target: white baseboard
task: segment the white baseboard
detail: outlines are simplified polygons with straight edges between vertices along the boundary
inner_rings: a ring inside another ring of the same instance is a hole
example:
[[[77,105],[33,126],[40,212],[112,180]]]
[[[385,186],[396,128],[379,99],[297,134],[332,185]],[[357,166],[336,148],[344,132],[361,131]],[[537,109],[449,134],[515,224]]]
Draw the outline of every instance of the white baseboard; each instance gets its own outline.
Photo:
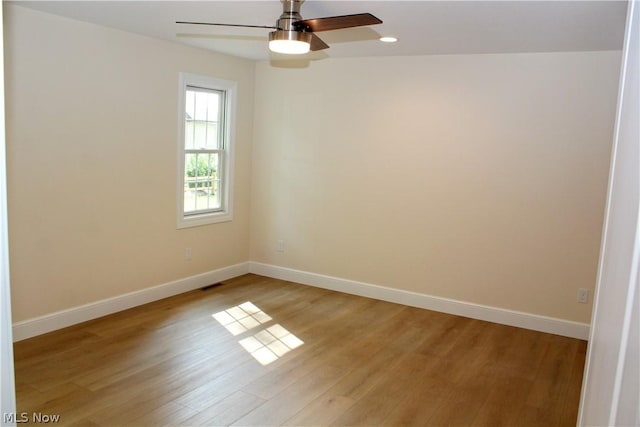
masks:
[[[553,334],[586,340],[588,339],[590,325],[588,324],[488,306],[396,289],[350,280],[255,262],[249,262],[249,272],[269,277],[371,298],[446,313]]]
[[[199,288],[249,273],[249,263],[245,262],[170,282],[141,290],[98,301],[69,309],[22,321],[13,324],[13,341],[18,341],[59,329],[144,304]]]
[[[513,326],[580,339],[587,340],[589,333],[589,324],[576,322],[455,300],[324,275],[254,262],[245,262],[148,288],[19,322],[13,324],[13,342],[22,340],[86,321],[202,287],[249,273],[290,281],[298,283],[415,307]]]

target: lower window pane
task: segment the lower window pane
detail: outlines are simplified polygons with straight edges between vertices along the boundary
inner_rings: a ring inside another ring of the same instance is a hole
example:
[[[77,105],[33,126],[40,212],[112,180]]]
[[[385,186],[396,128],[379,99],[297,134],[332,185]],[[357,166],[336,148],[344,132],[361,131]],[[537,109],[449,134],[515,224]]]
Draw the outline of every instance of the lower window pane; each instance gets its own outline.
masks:
[[[220,168],[218,153],[186,153],[185,158],[184,197],[184,210],[185,214],[219,210],[221,207],[221,198],[218,173]]]

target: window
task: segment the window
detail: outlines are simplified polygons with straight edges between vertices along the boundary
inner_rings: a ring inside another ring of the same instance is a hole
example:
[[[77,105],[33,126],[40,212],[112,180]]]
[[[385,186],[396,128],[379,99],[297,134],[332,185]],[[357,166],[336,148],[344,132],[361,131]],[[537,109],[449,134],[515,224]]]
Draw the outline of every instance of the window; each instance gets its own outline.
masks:
[[[178,228],[194,226],[232,220],[231,174],[233,157],[233,111],[236,83],[192,74],[180,73],[180,80],[178,158]]]

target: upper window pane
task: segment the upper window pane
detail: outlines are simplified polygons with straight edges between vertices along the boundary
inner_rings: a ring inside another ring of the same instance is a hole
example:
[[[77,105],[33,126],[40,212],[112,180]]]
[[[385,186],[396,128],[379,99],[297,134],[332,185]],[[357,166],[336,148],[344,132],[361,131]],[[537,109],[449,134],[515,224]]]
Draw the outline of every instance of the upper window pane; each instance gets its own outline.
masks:
[[[185,149],[189,150],[208,149],[222,149],[221,144],[220,132],[222,119],[221,114],[221,107],[224,96],[224,92],[192,87],[188,87],[185,95]]]

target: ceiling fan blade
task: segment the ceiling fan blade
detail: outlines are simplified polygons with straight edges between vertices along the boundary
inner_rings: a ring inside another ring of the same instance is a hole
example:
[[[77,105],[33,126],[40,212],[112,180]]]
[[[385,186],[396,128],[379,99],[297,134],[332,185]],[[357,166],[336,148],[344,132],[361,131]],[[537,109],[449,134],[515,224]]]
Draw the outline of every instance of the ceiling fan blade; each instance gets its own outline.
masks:
[[[329,48],[329,46],[322,40],[319,37],[314,34],[312,34],[312,36],[310,46],[310,50],[313,51],[317,51]]]
[[[181,24],[202,25],[215,26],[238,27],[252,28],[273,29],[279,29],[278,27],[270,26],[249,25],[239,24],[230,24],[214,23],[202,22],[180,21],[176,21],[176,24]]]
[[[363,13],[359,14],[345,15],[331,17],[308,19],[297,21],[293,24],[296,29],[303,31],[317,32],[341,29],[362,26],[381,24],[382,20],[369,13]]]

